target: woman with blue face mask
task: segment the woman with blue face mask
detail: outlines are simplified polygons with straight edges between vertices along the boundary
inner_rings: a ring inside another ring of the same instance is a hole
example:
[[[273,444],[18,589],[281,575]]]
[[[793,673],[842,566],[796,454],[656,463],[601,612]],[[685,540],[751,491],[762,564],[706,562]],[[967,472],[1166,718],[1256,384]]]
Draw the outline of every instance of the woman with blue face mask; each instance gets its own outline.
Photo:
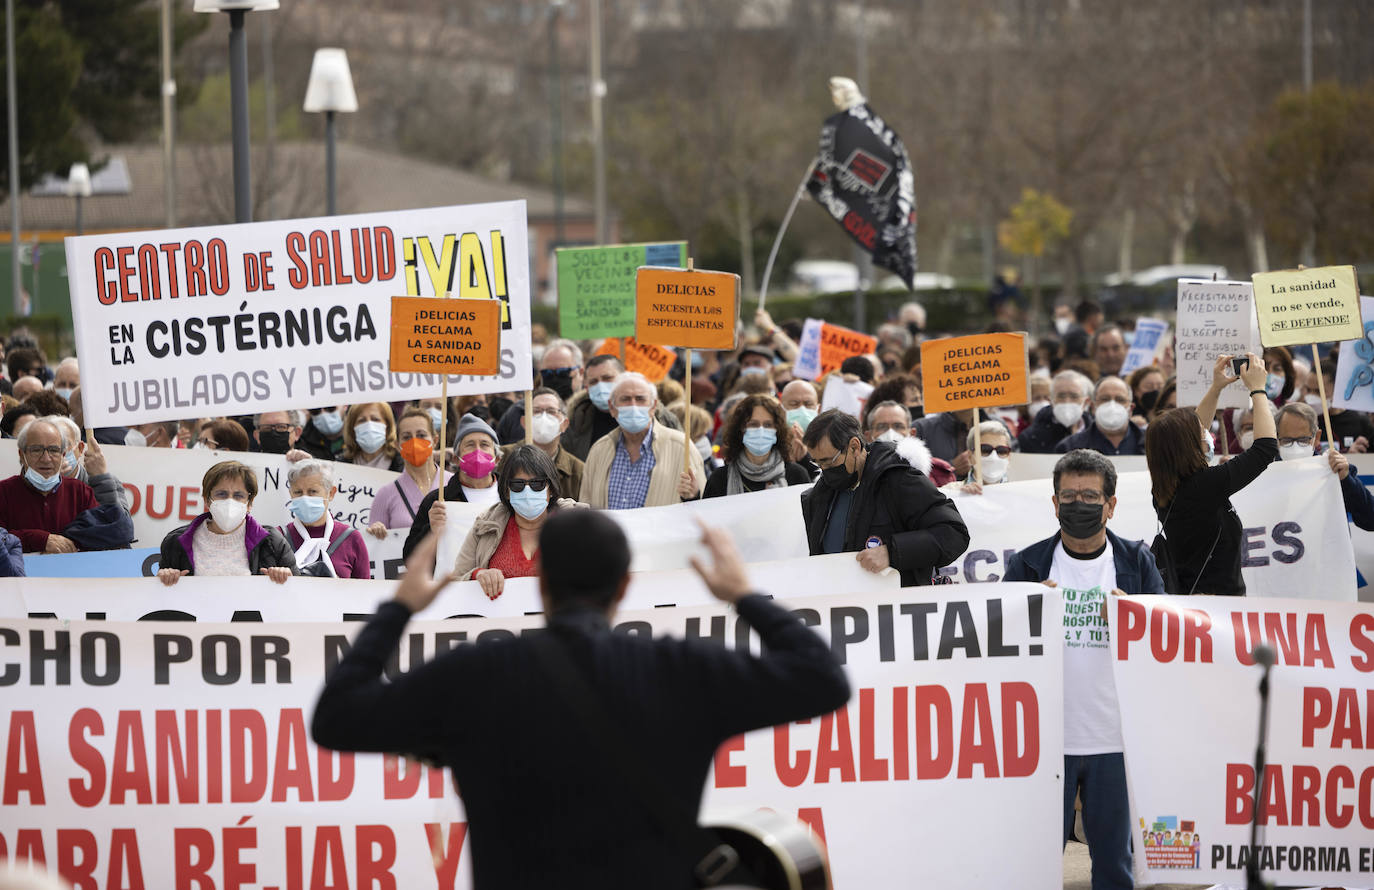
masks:
[[[335,520],[331,514],[331,504],[337,493],[332,462],[308,459],[293,464],[286,477],[291,498],[288,508],[293,520],[281,529],[295,552],[296,563],[301,574],[328,577],[370,579],[370,558],[361,534],[345,523]]]
[[[561,508],[577,506],[576,502],[562,497],[557,470],[551,458],[535,445],[522,445],[509,452],[502,465],[502,473],[497,482],[499,501],[477,516],[462,545],[454,566],[454,577],[479,582],[482,592],[491,600],[503,594],[506,577],[536,577],[539,532],[550,513]]]
[[[720,437],[725,464],[711,473],[705,486],[704,497],[715,497],[811,483],[810,475],[803,466],[785,459],[791,452],[793,431],[780,402],[772,396],[753,393],[741,400],[729,413]]]
[[[344,446],[342,453],[343,459],[354,464],[400,472],[404,469],[405,462],[398,449],[396,441],[396,423],[389,404],[379,402],[353,405],[348,412],[343,429]]]
[[[345,443],[343,433],[348,406],[328,406],[308,409],[308,418],[294,448],[305,451],[310,457],[323,460],[340,460]]]

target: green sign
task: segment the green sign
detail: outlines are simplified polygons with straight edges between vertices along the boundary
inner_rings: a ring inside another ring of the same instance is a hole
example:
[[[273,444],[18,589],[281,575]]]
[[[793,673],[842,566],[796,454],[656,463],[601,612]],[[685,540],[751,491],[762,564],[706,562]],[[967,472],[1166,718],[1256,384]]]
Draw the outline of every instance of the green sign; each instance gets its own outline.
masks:
[[[560,336],[574,340],[633,336],[635,331],[635,271],[642,265],[684,267],[687,259],[686,241],[675,242],[558,249],[556,255]]]

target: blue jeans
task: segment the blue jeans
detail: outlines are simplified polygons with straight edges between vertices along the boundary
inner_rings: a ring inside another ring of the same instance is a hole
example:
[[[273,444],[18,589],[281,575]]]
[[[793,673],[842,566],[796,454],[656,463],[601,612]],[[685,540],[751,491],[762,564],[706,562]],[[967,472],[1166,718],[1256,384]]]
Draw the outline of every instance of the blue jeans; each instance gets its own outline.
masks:
[[[1130,814],[1123,755],[1119,752],[1095,755],[1064,755],[1064,837],[1066,845],[1072,834],[1075,812],[1075,799],[1081,789],[1083,823],[1091,860],[1091,890],[1129,890],[1133,888]]]

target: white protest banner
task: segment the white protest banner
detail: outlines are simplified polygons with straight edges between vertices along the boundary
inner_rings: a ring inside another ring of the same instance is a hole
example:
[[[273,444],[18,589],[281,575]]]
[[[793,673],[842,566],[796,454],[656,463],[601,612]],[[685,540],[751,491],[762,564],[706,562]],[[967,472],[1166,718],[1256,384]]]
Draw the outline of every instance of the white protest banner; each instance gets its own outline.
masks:
[[[390,757],[331,753],[309,743],[307,722],[326,672],[345,650],[358,624],[237,623],[227,624],[7,621],[0,623],[8,685],[0,744],[5,796],[0,855],[39,855],[80,886],[471,887],[466,818],[445,774]],[[765,806],[807,822],[826,839],[837,887],[882,887],[896,875],[941,888],[1056,888],[1062,885],[1058,811],[1062,804],[1062,698],[1058,595],[1038,585],[960,589],[955,596],[842,593],[788,603],[828,640],[844,663],[855,693],[846,708],[822,718],[757,731],[720,747],[703,808],[704,818]],[[621,613],[615,623],[663,635],[710,637],[728,647],[751,644],[731,609],[716,605]],[[402,641],[401,666],[472,639],[508,635],[543,623],[531,617],[412,623]],[[977,830],[963,820],[929,814],[977,812]],[[502,715],[476,715],[500,733]],[[998,837],[999,856],[984,854],[988,836]]]
[[[1196,406],[1211,386],[1215,360],[1222,354],[1243,355],[1249,352],[1263,355],[1251,282],[1179,279],[1176,348],[1178,391],[1177,402],[1180,406]],[[1222,390],[1218,408],[1244,408],[1251,404],[1243,385],[1237,384]]]
[[[215,622],[238,620],[294,621],[338,621],[371,614],[378,604],[394,596],[394,585],[384,580],[364,581],[295,577],[280,586],[267,579],[187,576],[170,589],[151,579],[103,579],[98,585],[82,580],[37,577],[0,579],[0,618],[51,617],[68,620],[98,617],[110,621],[159,620],[194,620]],[[861,593],[899,590],[899,578],[865,572],[850,553],[751,564],[750,578],[757,590],[776,596],[818,596],[834,590]],[[543,611],[535,578],[509,578],[500,597],[489,601],[476,582],[451,583],[419,617],[426,619],[465,617],[518,617]],[[622,609],[631,610],[709,605],[715,601],[692,569],[633,573]]]
[[[1275,599],[1261,604],[1223,597],[1121,597],[1109,609],[1114,676],[1119,703],[1132,808],[1133,842],[1142,883],[1192,884],[1212,881],[1244,886],[1246,861],[1256,856],[1264,879],[1278,885],[1336,884],[1367,887],[1374,884],[1374,722],[1374,606]],[[1250,848],[1250,824],[1256,798],[1254,762],[1260,706],[1257,689],[1262,673],[1250,654],[1262,642],[1274,647],[1278,660],[1270,675],[1270,710],[1259,847]]]
[[[1152,318],[1141,318],[1136,321],[1130,349],[1121,367],[1120,375],[1124,377],[1139,368],[1152,364],[1169,331],[1169,323],[1163,320]]]
[[[1355,564],[1337,479],[1323,457],[1272,464],[1260,479],[1230,498],[1243,525],[1242,572],[1249,596],[1355,600]],[[1047,479],[989,485],[980,496],[956,491],[950,494],[971,532],[971,543],[962,558],[943,572],[960,581],[995,581],[1001,578],[1009,555],[1058,531],[1051,500],[1053,484]],[[1118,476],[1117,507],[1108,527],[1121,538],[1152,541],[1159,526],[1151,504],[1149,473],[1127,473]]]
[[[1065,456],[1061,454],[1037,454],[1013,452],[1009,457],[1008,479],[1014,481],[1024,481],[1034,479],[1052,479],[1055,464]],[[1131,472],[1147,472],[1146,458],[1142,455],[1104,455],[1116,468],[1119,474]]]
[[[668,506],[606,511],[607,515],[620,524],[629,541],[633,555],[632,571],[637,572],[687,568],[700,536],[694,517],[711,526],[721,528],[730,534],[745,561],[751,563],[789,559],[808,555],[808,545],[801,514],[800,495],[810,486],[790,486],[728,497],[712,498]],[[450,512],[437,558],[439,565],[451,567],[471,526],[471,518],[456,519]]]
[[[1334,390],[1329,396],[1332,407],[1368,412],[1374,412],[1374,341],[1369,337],[1374,330],[1374,320],[1363,322],[1363,336],[1357,339],[1344,341],[1340,344]],[[1360,296],[1361,315],[1365,318],[1374,319],[1374,297]]]
[[[265,526],[279,526],[289,522],[287,473],[291,465],[283,456],[256,452],[213,451],[198,449],[152,448],[103,445],[109,471],[125,485],[135,532],[135,547],[158,547],[166,534],[192,520],[206,509],[201,494],[204,472],[221,461],[235,460],[256,469],[259,492],[250,510],[254,518]],[[370,507],[377,493],[398,479],[399,473],[341,462],[333,462],[338,492],[329,507],[335,519],[360,530],[368,527]],[[0,479],[19,472],[17,446],[13,440],[0,440]],[[367,537],[369,546],[378,539]]]
[[[793,366],[793,377],[808,380],[817,380],[821,375],[821,349],[823,320],[809,318],[805,320],[801,337],[798,343],[798,354]]]
[[[398,401],[439,395],[441,376],[388,371],[391,297],[444,296],[502,301],[500,376],[449,378],[455,393],[480,393],[518,390],[531,379],[527,225],[524,201],[157,231],[118,232],[66,239],[74,327],[83,376],[82,397],[86,424],[95,427],[371,401]]]

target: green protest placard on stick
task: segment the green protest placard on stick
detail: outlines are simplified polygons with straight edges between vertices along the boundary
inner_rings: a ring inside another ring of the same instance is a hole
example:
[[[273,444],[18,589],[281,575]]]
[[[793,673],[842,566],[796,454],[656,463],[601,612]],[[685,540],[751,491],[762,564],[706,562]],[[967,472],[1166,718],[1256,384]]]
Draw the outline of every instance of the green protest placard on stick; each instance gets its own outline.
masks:
[[[578,248],[560,248],[556,252],[560,336],[573,339],[623,338],[635,335],[635,295],[636,270],[642,266],[685,267],[687,258],[686,241]]]

